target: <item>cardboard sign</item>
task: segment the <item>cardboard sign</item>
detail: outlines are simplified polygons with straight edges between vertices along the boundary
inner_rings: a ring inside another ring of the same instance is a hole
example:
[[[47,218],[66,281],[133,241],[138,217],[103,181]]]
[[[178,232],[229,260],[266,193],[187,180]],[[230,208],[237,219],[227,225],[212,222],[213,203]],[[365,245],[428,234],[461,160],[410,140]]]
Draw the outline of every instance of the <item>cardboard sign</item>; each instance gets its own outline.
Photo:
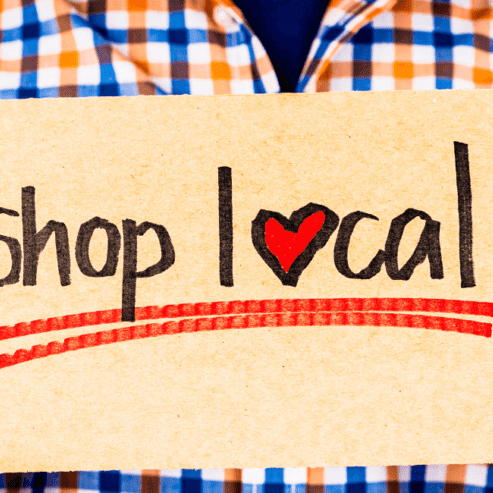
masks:
[[[160,468],[273,467],[493,462],[493,232],[493,91],[446,91],[233,97],[173,97],[1,102],[0,107],[0,325],[0,470],[5,471],[49,471]]]

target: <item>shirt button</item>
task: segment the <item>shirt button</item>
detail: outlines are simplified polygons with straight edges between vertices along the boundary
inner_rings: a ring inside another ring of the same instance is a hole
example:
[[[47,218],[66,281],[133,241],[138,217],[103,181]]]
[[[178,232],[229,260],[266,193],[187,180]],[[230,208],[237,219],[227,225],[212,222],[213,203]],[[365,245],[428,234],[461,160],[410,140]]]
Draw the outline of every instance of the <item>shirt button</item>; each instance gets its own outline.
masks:
[[[229,13],[226,8],[222,6],[218,6],[217,8],[216,6],[215,13],[214,11],[216,21],[225,28],[231,27],[232,26],[236,23],[234,19]]]

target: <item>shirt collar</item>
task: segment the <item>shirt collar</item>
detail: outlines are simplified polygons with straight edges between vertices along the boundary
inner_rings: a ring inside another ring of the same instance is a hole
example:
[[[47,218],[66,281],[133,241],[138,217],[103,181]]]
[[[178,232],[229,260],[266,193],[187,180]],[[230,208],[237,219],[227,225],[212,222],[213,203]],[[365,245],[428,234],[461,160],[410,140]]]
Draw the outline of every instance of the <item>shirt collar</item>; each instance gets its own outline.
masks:
[[[317,81],[328,68],[337,51],[347,41],[363,27],[378,15],[393,8],[401,0],[331,0],[322,20],[319,31],[313,42],[303,69],[297,88],[297,92],[315,92]],[[208,14],[214,17],[218,7],[226,10],[229,15],[241,24],[248,25],[241,11],[232,0],[205,0]]]
[[[393,8],[401,0],[333,0],[326,11],[319,30],[310,50],[297,88],[298,92],[317,92],[316,83],[329,68],[330,64],[338,50],[356,33],[378,15]]]

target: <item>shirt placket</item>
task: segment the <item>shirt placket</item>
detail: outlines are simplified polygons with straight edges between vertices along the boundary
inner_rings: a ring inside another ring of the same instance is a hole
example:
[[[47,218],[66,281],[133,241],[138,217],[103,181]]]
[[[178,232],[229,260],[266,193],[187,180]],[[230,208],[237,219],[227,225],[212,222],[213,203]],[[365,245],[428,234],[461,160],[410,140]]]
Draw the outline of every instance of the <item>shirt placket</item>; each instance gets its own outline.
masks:
[[[227,57],[231,73],[231,78],[240,82],[249,77],[253,84],[253,93],[276,93],[280,91],[279,83],[272,64],[263,45],[248,24],[241,11],[231,0],[208,0],[214,21],[218,25],[226,32],[236,36],[243,41],[245,49],[238,49],[238,47],[226,46]],[[245,90],[238,91],[232,90],[233,93],[240,92],[244,94]],[[242,88],[241,83],[237,87]]]
[[[295,92],[320,92],[329,90],[330,79],[329,66],[337,52],[345,43],[364,26],[382,12],[390,10],[400,0],[335,0],[327,9],[316,37],[312,44]]]

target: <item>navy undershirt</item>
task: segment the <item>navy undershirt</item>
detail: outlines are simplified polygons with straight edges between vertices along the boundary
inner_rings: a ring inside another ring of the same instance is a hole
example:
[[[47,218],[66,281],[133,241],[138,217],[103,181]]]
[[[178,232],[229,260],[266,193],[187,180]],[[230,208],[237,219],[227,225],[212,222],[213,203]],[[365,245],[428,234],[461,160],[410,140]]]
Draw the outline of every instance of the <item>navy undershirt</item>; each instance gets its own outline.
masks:
[[[328,5],[329,0],[235,0],[236,5],[241,9],[247,21],[264,46],[277,74],[282,92],[294,92],[298,80],[312,43],[316,35],[322,19]]]

